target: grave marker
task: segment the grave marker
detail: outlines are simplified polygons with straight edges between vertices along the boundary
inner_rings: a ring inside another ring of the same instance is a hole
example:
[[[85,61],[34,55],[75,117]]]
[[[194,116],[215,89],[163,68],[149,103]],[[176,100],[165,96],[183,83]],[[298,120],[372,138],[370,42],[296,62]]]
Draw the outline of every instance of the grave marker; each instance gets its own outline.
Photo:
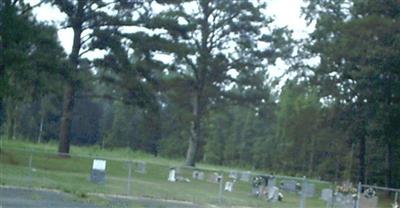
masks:
[[[297,182],[293,180],[282,180],[281,183],[281,189],[288,192],[295,192],[297,191],[296,186],[296,184]]]
[[[98,159],[94,159],[93,162],[92,166],[91,177],[90,178],[92,182],[97,183],[103,183],[105,182],[105,178],[106,162],[105,160]]]
[[[171,168],[169,172],[168,179],[168,181],[172,182],[176,182],[176,169],[175,168]]]
[[[136,172],[144,174],[146,173],[146,163],[141,161],[137,163],[137,168]]]
[[[228,177],[232,179],[238,179],[239,175],[237,171],[235,170],[231,170]]]
[[[246,172],[242,172],[240,179],[240,180],[245,182],[249,182],[251,177],[251,172],[249,171],[244,171]]]
[[[323,189],[321,192],[321,199],[327,202],[331,202],[332,200],[333,194],[333,190],[331,189]]]
[[[315,185],[310,183],[305,183],[302,188],[303,193],[304,191],[304,196],[307,197],[313,197],[315,193]]]
[[[335,205],[339,205],[336,207],[345,208],[353,208],[354,206],[354,202],[353,198],[351,194],[347,194],[337,193],[337,195],[335,197]]]

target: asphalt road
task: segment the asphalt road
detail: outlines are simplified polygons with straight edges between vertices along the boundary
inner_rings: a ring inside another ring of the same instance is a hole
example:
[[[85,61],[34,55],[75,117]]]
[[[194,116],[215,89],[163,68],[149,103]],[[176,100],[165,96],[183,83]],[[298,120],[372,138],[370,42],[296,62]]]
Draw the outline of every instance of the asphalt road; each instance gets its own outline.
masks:
[[[101,197],[102,199],[100,203],[91,203],[72,195],[65,193],[55,191],[31,189],[14,187],[0,187],[0,208],[104,208],[108,207],[117,208],[141,208],[145,207],[170,208],[199,208],[200,206],[185,203],[166,201],[154,199],[141,198],[131,199],[127,199],[115,197]]]

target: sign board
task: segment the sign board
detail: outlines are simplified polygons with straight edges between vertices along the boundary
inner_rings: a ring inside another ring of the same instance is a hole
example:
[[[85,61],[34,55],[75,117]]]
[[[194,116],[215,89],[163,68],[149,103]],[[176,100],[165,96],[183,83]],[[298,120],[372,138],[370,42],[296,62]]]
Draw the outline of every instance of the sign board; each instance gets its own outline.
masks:
[[[91,177],[90,178],[92,182],[97,183],[104,183],[105,181],[106,160],[96,159],[93,160],[93,161],[91,173]]]

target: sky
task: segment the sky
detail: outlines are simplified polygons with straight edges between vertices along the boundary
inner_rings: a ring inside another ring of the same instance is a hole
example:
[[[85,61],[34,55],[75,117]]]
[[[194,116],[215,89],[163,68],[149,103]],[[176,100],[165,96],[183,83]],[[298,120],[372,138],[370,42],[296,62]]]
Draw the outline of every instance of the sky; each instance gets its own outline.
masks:
[[[267,3],[267,11],[275,18],[274,25],[282,27],[282,26],[286,26],[293,31],[293,38],[298,39],[304,38],[312,31],[312,27],[307,26],[306,22],[301,15],[301,7],[303,4],[303,0],[265,0]],[[58,9],[52,7],[48,5],[44,5],[34,10],[34,13],[39,21],[46,21],[58,25],[65,19],[65,15],[59,12]],[[66,52],[69,54],[71,50],[72,42],[72,37],[73,37],[71,29],[62,29],[58,31],[59,39]],[[287,67],[283,62],[277,62],[275,67],[272,67],[269,71],[269,75],[272,77],[278,77],[282,75]],[[88,58],[95,58],[103,55],[97,51],[86,54]],[[33,5],[40,0],[30,0],[32,6]]]

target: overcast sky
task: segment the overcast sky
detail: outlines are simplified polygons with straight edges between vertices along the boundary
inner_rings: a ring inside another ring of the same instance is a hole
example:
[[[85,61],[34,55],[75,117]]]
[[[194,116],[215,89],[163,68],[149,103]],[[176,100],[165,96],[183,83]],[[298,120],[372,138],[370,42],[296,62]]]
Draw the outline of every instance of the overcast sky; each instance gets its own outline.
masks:
[[[293,37],[297,39],[306,37],[308,33],[312,31],[312,27],[307,27],[306,23],[301,16],[301,7],[303,4],[303,0],[267,0],[267,10],[275,19],[274,25],[279,26],[288,26],[289,29],[293,30]],[[57,25],[65,19],[65,16],[56,9],[49,6],[50,5],[46,5],[41,7],[34,10],[34,13],[39,21],[48,21],[53,22]],[[64,29],[58,31],[59,39],[66,52],[70,54],[72,43],[72,37],[73,37],[71,29]],[[269,72],[272,77],[276,77],[281,75],[285,71],[281,69],[286,68],[285,63],[277,63],[277,66]],[[92,58],[100,55],[99,53],[92,53],[88,55]],[[39,0],[31,0],[32,4],[33,4]]]

